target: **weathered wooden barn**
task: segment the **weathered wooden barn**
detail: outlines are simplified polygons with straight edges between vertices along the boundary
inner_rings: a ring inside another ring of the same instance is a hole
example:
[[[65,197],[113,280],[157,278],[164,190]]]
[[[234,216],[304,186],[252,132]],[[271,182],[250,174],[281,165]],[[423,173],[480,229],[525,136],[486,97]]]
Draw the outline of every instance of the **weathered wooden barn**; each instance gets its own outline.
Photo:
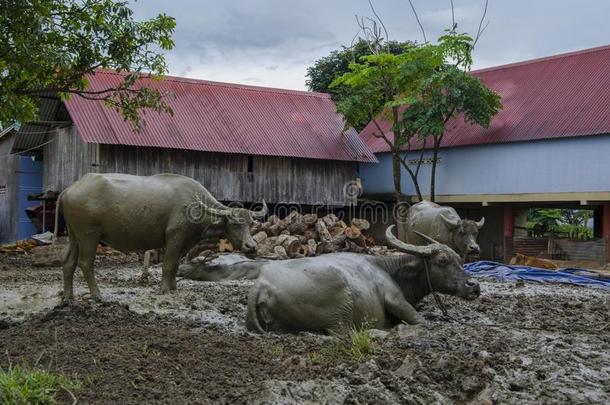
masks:
[[[447,125],[450,129],[442,142],[437,169],[436,188],[437,202],[454,206],[464,215],[476,219],[485,216],[486,224],[479,238],[485,259],[508,260],[516,251],[535,256],[549,251],[548,238],[533,239],[524,232],[527,208],[558,208],[589,209],[595,211],[594,230],[595,240],[586,242],[562,240],[554,241],[557,256],[572,260],[610,261],[610,117],[609,95],[610,91],[610,46],[590,49],[471,72],[502,96],[503,107],[488,129],[470,125],[459,119]],[[376,199],[391,200],[393,191],[391,157],[384,141],[374,136],[376,126],[370,125],[361,132],[361,137],[375,153],[381,163],[361,165],[361,174],[364,194]],[[419,178],[423,193],[429,193],[430,161],[422,167]],[[402,177],[402,191],[408,195],[416,194],[405,170]],[[415,153],[406,160],[416,159]]]
[[[182,174],[197,179],[221,201],[257,202],[263,199],[272,204],[322,205],[338,207],[356,204],[355,195],[344,192],[344,185],[355,179],[360,162],[376,162],[376,158],[354,130],[343,132],[343,118],[337,114],[330,96],[325,94],[221,83],[173,77],[167,77],[163,82],[146,82],[166,93],[175,115],[151,113],[145,115],[146,127],[139,133],[134,133],[128,123],[101,102],[74,97],[64,103],[52,95],[42,99],[39,121],[28,123],[17,130],[5,130],[0,137],[0,241],[10,241],[33,234],[33,228],[23,213],[26,206],[39,203],[26,200],[28,195],[46,190],[61,191],[85,174],[91,172],[111,172],[149,175],[166,172]],[[90,90],[101,90],[118,84],[122,77],[115,73],[99,72],[90,78]]]

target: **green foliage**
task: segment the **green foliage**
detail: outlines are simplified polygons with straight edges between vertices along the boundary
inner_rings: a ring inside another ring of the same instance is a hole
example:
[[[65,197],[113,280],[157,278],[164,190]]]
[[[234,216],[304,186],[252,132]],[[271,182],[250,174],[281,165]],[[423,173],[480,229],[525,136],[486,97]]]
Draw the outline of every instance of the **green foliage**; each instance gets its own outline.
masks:
[[[310,91],[323,92],[329,92],[335,97],[341,92],[336,88],[331,88],[331,83],[338,77],[348,72],[350,63],[360,61],[361,57],[369,55],[372,53],[367,41],[363,39],[359,39],[353,46],[349,48],[343,47],[342,49],[333,51],[327,56],[320,59],[316,60],[312,66],[308,67],[306,75],[307,79],[306,84]],[[411,42],[405,42],[387,41],[381,45],[391,54],[399,54],[404,52],[413,45]]]
[[[164,14],[145,21],[135,21],[131,10],[125,1],[105,0],[3,0],[0,17],[0,122],[28,121],[38,119],[38,97],[57,93],[64,99],[73,94],[90,99],[103,100],[118,111],[137,128],[142,124],[138,111],[144,107],[159,112],[171,113],[171,109],[163,99],[163,95],[157,89],[140,87],[137,80],[148,74],[159,79],[168,71],[165,59],[159,51],[172,49],[174,45],[171,36],[175,26],[174,19]],[[108,69],[126,73],[123,80],[118,85],[105,89],[89,90],[86,75],[92,73],[97,69]]]
[[[416,169],[412,170],[400,156],[402,150],[409,150],[413,140],[424,140],[432,136],[435,156],[446,130],[445,126],[451,118],[462,115],[467,122],[488,127],[492,118],[501,108],[500,97],[468,72],[472,63],[473,40],[469,35],[447,31],[435,44],[411,45],[399,54],[382,53],[363,57],[349,64],[349,71],[333,81],[330,88],[342,88],[345,94],[337,103],[337,110],[346,117],[346,126],[360,128],[379,117],[392,124],[393,140],[386,137],[379,128],[375,135],[384,139],[393,153],[394,167],[400,162],[410,175],[421,200],[417,177],[423,154]],[[400,194],[400,172],[394,169],[396,194]],[[434,197],[434,182],[436,163],[434,158],[431,180],[432,201]]]
[[[594,216],[592,210],[572,209],[543,209],[537,208],[528,210],[527,221],[527,228],[535,234],[539,233],[550,232],[562,236],[566,236],[572,238],[593,238],[593,230],[588,227],[589,220]]]
[[[10,405],[40,404],[41,405],[58,403],[57,397],[60,393],[68,391],[72,393],[80,388],[81,384],[75,380],[59,374],[55,374],[45,371],[22,366],[12,366],[5,370],[0,368],[0,403]]]

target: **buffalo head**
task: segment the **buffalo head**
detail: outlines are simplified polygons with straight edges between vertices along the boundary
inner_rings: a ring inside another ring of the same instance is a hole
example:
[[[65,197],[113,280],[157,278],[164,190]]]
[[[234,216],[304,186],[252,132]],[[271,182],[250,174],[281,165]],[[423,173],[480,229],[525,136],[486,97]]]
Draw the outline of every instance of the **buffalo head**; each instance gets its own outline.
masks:
[[[440,216],[449,229],[453,245],[463,257],[472,256],[478,257],[480,254],[480,247],[477,242],[479,230],[483,227],[485,220],[483,216],[478,222],[473,220],[456,218],[449,218],[441,212]]]
[[[263,199],[261,209],[257,211],[252,211],[244,208],[236,207],[228,207],[224,206],[218,207],[211,207],[202,202],[202,207],[205,213],[211,216],[215,225],[223,227],[226,236],[233,246],[245,253],[249,253],[255,251],[257,244],[252,237],[250,230],[253,220],[262,218],[267,214],[268,210],[267,205]]]
[[[386,240],[393,246],[403,252],[418,256],[427,261],[428,271],[428,275],[423,275],[430,278],[430,283],[434,291],[456,296],[462,298],[471,300],[477,298],[480,294],[480,288],[479,284],[470,280],[467,274],[463,269],[462,258],[452,249],[419,232],[416,233],[431,244],[424,246],[417,246],[406,243],[400,240],[394,236],[393,232],[394,224],[386,229]],[[423,266],[427,266],[424,262]]]

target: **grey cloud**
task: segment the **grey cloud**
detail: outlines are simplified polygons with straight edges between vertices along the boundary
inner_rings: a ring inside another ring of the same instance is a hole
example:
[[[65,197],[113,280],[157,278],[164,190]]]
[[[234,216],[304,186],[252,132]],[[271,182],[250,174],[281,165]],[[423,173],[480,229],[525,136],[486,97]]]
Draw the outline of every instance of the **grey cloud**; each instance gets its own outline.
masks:
[[[367,0],[319,0],[297,1],[275,0],[235,0],[219,2],[212,0],[185,0],[170,2],[158,0],[146,0],[132,4],[137,16],[148,17],[164,12],[175,17],[177,21],[175,36],[176,48],[168,54],[171,72],[185,72],[187,64],[194,65],[194,71],[219,72],[226,66],[237,75],[234,80],[261,79],[273,86],[286,85],[278,80],[292,80],[288,85],[295,88],[304,88],[306,66],[343,44],[349,44],[357,30],[354,15],[371,15]],[[607,28],[607,17],[610,13],[610,2],[595,0],[570,1],[566,0],[516,0],[508,1],[490,0],[487,18],[491,23],[475,49],[475,67],[479,68],[610,43],[610,32]],[[390,39],[401,40],[421,40],[421,33],[407,1],[387,0],[373,0],[377,11],[388,28]],[[451,23],[450,0],[413,0],[429,40],[435,40]],[[484,0],[454,0],[458,30],[475,34],[481,15]],[[265,67],[251,76],[253,66]],[[269,67],[282,66],[282,70]]]

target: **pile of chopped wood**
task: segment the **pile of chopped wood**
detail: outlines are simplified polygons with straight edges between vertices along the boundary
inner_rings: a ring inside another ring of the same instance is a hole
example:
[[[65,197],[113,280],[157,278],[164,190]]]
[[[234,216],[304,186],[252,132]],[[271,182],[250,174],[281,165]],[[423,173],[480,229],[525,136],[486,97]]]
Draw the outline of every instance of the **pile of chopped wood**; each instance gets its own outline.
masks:
[[[3,254],[13,255],[20,254],[26,254],[35,247],[39,244],[33,239],[25,239],[23,240],[19,240],[13,243],[6,244],[0,245],[0,253]]]
[[[365,233],[371,227],[367,220],[355,218],[351,220],[349,225],[332,213],[320,218],[315,214],[301,214],[293,210],[288,216],[282,219],[275,215],[270,216],[267,221],[263,222],[256,221],[250,229],[257,244],[257,256],[261,257],[281,259],[302,257],[337,252],[346,252],[369,253],[369,247],[375,244],[374,239]]]

